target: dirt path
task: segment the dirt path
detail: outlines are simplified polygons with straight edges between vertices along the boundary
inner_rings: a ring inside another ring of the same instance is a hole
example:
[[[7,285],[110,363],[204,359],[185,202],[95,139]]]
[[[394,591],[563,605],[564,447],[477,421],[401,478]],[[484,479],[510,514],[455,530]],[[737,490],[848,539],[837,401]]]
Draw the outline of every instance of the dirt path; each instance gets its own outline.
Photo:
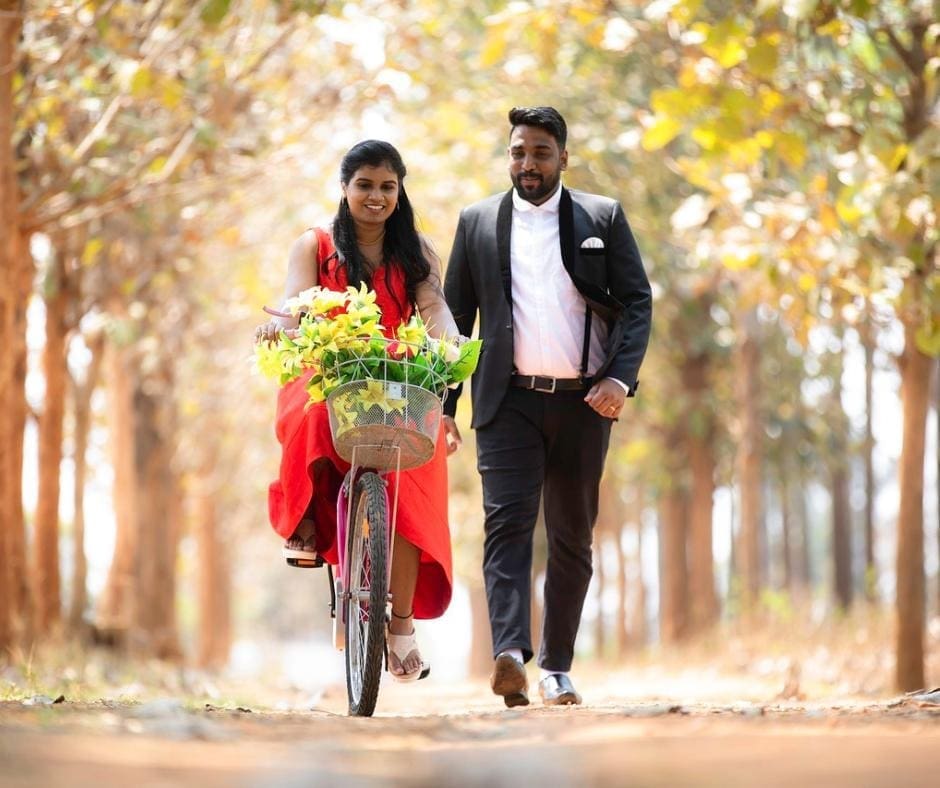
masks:
[[[636,701],[597,691],[582,707],[502,709],[483,684],[415,686],[383,685],[378,715],[371,719],[346,718],[343,695],[337,690],[318,698],[314,710],[286,712],[213,707],[193,708],[172,697],[139,704],[37,702],[0,704],[0,786],[201,786],[370,786],[388,784],[411,786],[543,786],[547,788],[602,785],[663,786],[931,786],[940,784],[940,708],[905,702],[815,704],[693,703],[684,705],[656,700]]]

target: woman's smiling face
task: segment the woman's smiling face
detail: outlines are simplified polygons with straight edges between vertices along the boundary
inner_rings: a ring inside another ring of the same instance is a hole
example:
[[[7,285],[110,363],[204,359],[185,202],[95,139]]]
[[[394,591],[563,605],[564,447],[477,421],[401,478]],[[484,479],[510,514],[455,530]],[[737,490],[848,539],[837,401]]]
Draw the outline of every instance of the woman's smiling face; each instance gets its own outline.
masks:
[[[348,183],[343,185],[343,192],[346,197],[351,215],[356,222],[365,224],[384,223],[397,206],[399,193],[399,181],[397,173],[383,164],[376,167],[366,165],[356,170]]]

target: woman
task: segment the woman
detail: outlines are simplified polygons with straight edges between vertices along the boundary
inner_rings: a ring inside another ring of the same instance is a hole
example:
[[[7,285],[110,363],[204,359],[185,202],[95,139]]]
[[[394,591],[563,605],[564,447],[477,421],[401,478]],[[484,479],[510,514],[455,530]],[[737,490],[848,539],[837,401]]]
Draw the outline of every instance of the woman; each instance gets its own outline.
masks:
[[[369,139],[352,147],[343,158],[339,172],[343,195],[330,229],[309,229],[295,241],[290,252],[284,299],[316,285],[338,290],[364,282],[377,293],[376,302],[382,310],[382,324],[390,334],[417,309],[433,337],[458,335],[457,327],[445,302],[441,286],[441,262],[427,241],[416,231],[413,211],[403,185],[406,169],[398,151],[388,143]],[[439,617],[449,604],[452,587],[450,540],[447,519],[447,442],[441,429],[434,458],[426,465],[400,474],[397,521],[390,581],[392,616],[389,626],[389,669],[395,679],[408,682],[428,675],[414,637],[413,618]],[[290,558],[304,558],[318,552],[327,561],[337,564],[335,505],[340,484],[350,466],[334,452],[325,402],[309,406],[305,384],[312,372],[283,386],[278,397],[276,433],[283,449],[280,476],[269,487],[269,516],[276,532],[287,539],[283,553]],[[297,319],[277,318],[257,327],[256,341],[272,341],[280,330],[296,327]]]

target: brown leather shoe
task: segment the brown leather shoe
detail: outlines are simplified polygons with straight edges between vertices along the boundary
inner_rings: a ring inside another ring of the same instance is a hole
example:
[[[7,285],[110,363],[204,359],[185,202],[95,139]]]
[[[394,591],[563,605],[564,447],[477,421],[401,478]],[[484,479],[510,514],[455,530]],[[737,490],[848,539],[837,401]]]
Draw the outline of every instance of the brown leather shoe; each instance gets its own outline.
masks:
[[[527,674],[524,666],[510,654],[504,652],[497,655],[490,682],[493,693],[502,696],[507,707],[523,706],[529,704]]]
[[[582,699],[575,689],[569,677],[563,674],[551,674],[539,682],[539,692],[545,705],[576,705],[582,703]]]

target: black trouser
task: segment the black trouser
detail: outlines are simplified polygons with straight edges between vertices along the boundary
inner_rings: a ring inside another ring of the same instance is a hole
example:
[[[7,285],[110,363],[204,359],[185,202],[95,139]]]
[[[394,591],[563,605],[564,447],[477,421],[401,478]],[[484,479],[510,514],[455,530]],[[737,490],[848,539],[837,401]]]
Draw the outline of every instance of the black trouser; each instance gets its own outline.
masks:
[[[538,665],[549,670],[570,671],[583,604],[592,573],[592,531],[598,512],[598,488],[608,447],[612,421],[597,414],[583,400],[586,391],[564,391],[551,394],[511,387],[494,420],[476,433],[479,472],[482,478],[485,516],[484,575],[495,655],[509,648],[520,648],[527,662],[533,655],[530,632],[530,584],[533,533],[543,492],[548,554],[544,591],[544,616]]]

